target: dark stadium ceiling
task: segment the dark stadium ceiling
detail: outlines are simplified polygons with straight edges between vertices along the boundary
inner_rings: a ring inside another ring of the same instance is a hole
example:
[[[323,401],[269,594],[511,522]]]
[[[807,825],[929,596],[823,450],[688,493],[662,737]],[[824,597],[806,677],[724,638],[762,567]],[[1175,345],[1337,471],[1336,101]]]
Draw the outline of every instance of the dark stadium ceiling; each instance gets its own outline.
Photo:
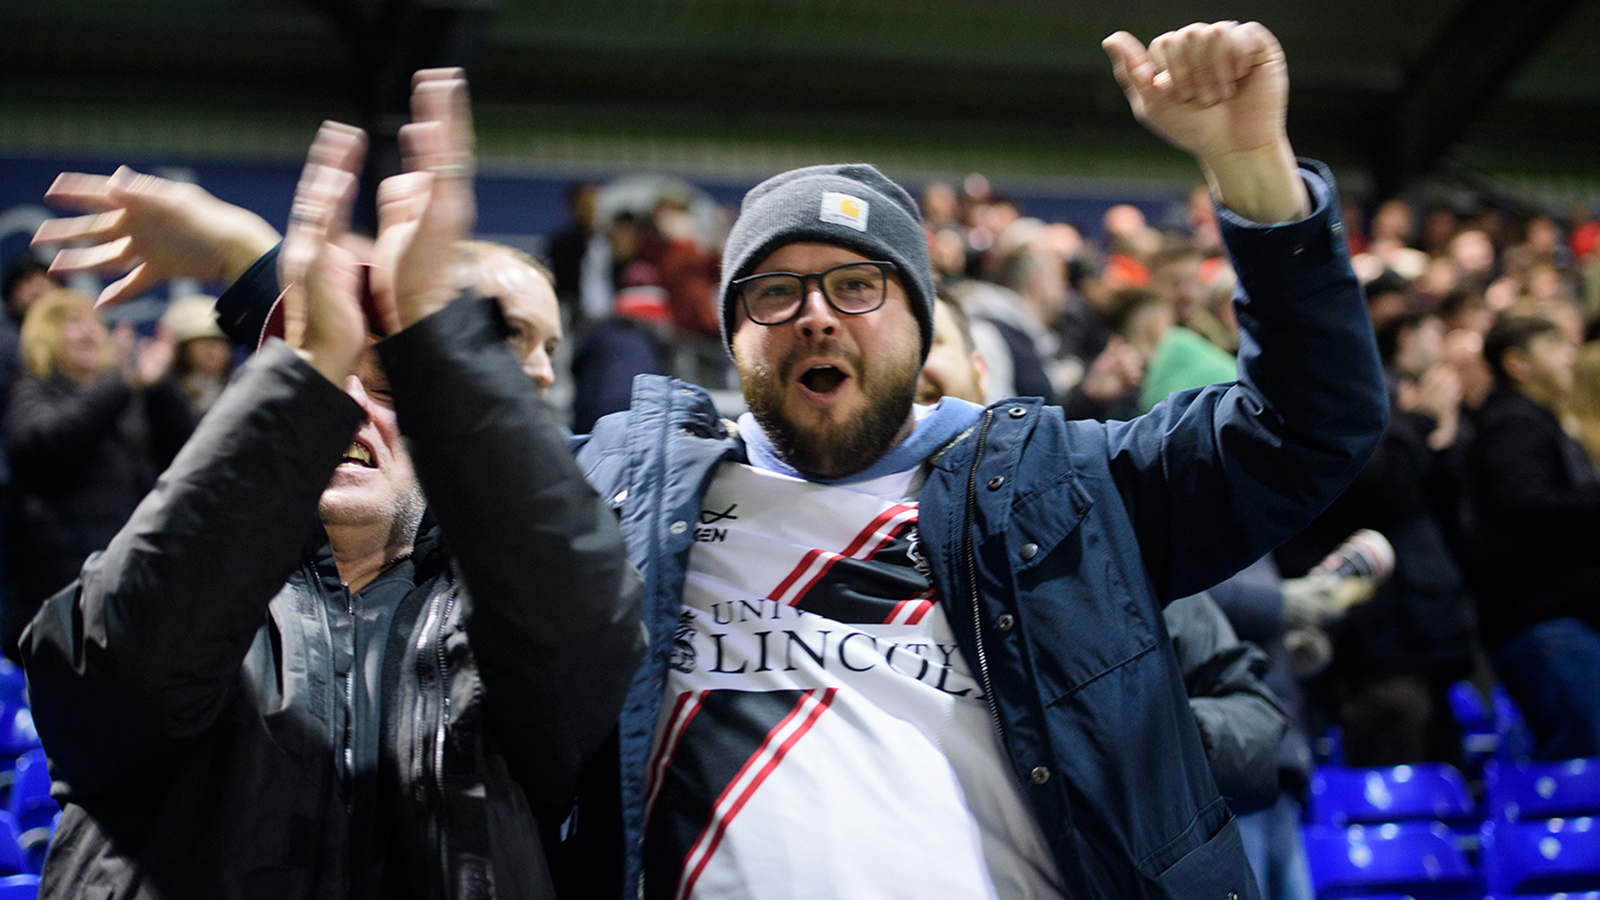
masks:
[[[1592,196],[1600,177],[1600,0],[1348,0],[1342,3],[1007,0],[532,0],[0,0],[0,152],[172,152],[251,157],[291,157],[323,116],[351,119],[383,136],[403,121],[407,74],[417,65],[469,65],[484,153],[514,166],[628,165],[644,158],[664,167],[757,169],[814,155],[883,159],[893,168],[933,171],[980,167],[1041,176],[1183,177],[1180,161],[1134,124],[1097,44],[1120,27],[1146,40],[1163,30],[1210,18],[1259,19],[1285,44],[1291,71],[1291,135],[1300,151],[1328,159],[1380,190],[1419,180],[1568,179]]]

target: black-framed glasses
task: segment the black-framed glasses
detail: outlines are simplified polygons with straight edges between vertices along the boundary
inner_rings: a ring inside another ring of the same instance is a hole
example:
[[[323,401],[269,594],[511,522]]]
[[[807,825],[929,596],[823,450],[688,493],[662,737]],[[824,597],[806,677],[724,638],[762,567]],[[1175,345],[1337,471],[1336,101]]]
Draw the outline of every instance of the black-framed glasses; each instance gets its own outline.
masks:
[[[861,315],[879,309],[885,301],[888,276],[896,270],[895,264],[887,261],[866,261],[843,264],[817,273],[770,272],[735,279],[730,286],[737,292],[746,314],[752,321],[765,326],[783,325],[796,319],[804,305],[807,282],[816,280],[828,305],[842,315]]]

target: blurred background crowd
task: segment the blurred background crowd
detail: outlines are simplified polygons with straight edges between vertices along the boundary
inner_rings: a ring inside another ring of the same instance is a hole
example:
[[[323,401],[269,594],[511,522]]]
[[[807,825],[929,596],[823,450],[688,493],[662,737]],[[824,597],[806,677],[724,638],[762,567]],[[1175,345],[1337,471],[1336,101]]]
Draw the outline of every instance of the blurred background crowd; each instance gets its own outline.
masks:
[[[1260,17],[1283,41],[1291,71],[1290,134],[1299,152],[1328,161],[1342,182],[1343,238],[1362,284],[1391,392],[1391,426],[1354,486],[1301,536],[1210,593],[1240,636],[1268,651],[1269,681],[1292,721],[1280,755],[1281,803],[1247,817],[1246,839],[1270,897],[1308,898],[1300,827],[1322,766],[1451,765],[1481,794],[1486,763],[1600,758],[1600,265],[1600,64],[1592,51],[1600,2],[1445,0],[1321,9],[1277,4],[1039,4],[965,0],[687,0],[674,4],[620,0],[322,0],[266,5],[233,0],[62,0],[0,15],[0,170],[0,497],[0,646],[9,656],[29,614],[119,528],[249,352],[224,340],[211,311],[225,284],[178,278],[113,309],[95,309],[101,277],[50,274],[51,248],[28,249],[32,231],[64,210],[42,206],[43,191],[63,169],[108,174],[121,162],[202,187],[282,228],[304,145],[324,116],[363,124],[375,141],[368,188],[395,169],[409,72],[424,65],[467,65],[478,115],[480,236],[525,251],[550,269],[558,303],[540,384],[577,434],[627,404],[633,375],[665,372],[708,387],[726,417],[743,411],[736,377],[716,335],[719,250],[744,188],[793,165],[865,158],[917,193],[941,295],[958,311],[960,373],[930,372],[919,398],[1043,396],[1076,419],[1130,419],[1173,392],[1232,378],[1241,347],[1231,271],[1210,198],[1190,164],[1133,123],[1097,43],[1119,27],[1145,38],[1193,19]]]

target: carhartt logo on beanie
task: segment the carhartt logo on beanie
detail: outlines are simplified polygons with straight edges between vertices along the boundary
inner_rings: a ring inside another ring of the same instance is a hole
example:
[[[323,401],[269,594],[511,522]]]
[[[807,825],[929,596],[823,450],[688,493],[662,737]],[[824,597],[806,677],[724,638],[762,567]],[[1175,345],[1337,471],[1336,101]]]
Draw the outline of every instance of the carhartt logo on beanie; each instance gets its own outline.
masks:
[[[731,325],[736,319],[731,281],[747,275],[779,246],[800,242],[820,242],[844,247],[869,258],[894,262],[920,330],[922,353],[924,360],[932,344],[934,288],[926,238],[917,205],[909,193],[868,164],[813,166],[786,172],[762,182],[748,193],[724,248],[719,312],[724,343],[731,351]]]

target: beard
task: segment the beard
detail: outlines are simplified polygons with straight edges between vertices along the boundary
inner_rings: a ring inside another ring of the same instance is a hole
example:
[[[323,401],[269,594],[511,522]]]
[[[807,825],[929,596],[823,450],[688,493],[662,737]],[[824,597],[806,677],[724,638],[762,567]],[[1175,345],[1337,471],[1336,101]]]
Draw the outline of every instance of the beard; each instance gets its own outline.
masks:
[[[914,354],[907,360],[890,362],[884,371],[866,370],[860,355],[844,352],[835,341],[825,340],[793,348],[775,369],[769,365],[754,366],[740,372],[745,403],[771,443],[778,457],[808,479],[833,480],[851,475],[869,467],[894,445],[910,416],[921,366]],[[836,409],[827,411],[829,422],[821,427],[806,428],[792,420],[783,409],[791,377],[800,358],[816,354],[829,355],[845,359],[855,373],[866,407],[852,418]]]
[[[387,497],[353,496],[346,492],[328,489],[319,502],[319,515],[325,527],[358,526],[374,525],[381,522],[389,524],[384,546],[391,548],[409,546],[415,539],[419,525],[426,507],[426,501],[420,483],[414,482]]]

